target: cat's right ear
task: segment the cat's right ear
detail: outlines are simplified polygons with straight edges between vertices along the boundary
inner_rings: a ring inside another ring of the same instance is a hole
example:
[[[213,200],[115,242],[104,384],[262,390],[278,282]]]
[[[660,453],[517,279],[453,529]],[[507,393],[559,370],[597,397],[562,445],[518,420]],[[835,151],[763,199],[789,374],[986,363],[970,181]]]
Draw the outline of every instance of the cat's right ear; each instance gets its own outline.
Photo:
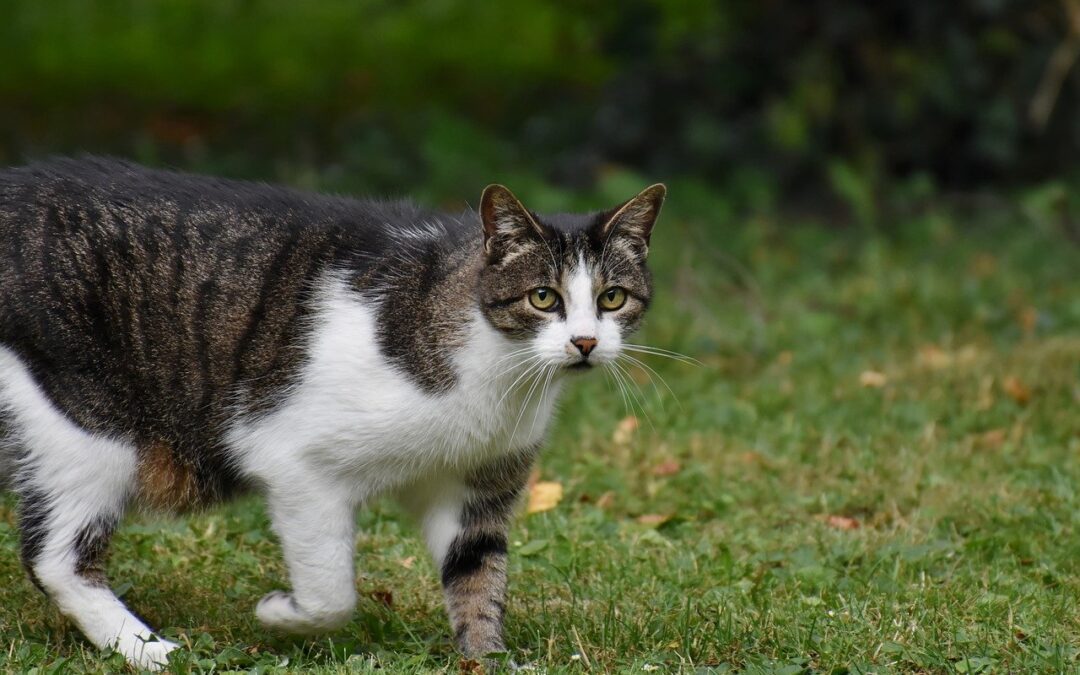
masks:
[[[484,248],[489,260],[494,260],[502,257],[517,244],[529,238],[543,238],[545,234],[544,228],[507,187],[497,184],[491,184],[483,191],[479,210],[484,232]]]

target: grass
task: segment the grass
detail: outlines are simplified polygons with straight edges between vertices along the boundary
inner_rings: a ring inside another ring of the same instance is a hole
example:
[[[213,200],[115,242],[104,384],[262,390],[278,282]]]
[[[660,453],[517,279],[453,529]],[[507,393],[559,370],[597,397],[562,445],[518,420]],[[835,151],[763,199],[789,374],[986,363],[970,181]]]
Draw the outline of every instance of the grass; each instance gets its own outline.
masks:
[[[540,467],[540,479],[562,483],[566,497],[552,510],[519,517],[512,535],[511,586],[506,629],[517,660],[550,672],[679,670],[709,672],[1064,672],[1080,670],[1080,253],[1050,225],[1010,211],[955,218],[943,209],[912,215],[891,234],[855,233],[761,216],[712,227],[672,211],[654,237],[659,295],[641,342],[675,349],[702,361],[698,367],[650,358],[672,393],[634,368],[641,400],[629,403],[600,376],[582,382],[571,391]],[[456,672],[462,667],[450,644],[437,578],[410,523],[389,503],[362,512],[357,543],[360,601],[355,621],[335,635],[307,642],[270,636],[253,620],[252,607],[261,594],[287,584],[279,552],[259,502],[250,499],[185,521],[134,519],[118,534],[109,568],[113,584],[136,611],[189,647],[173,665],[177,672]],[[123,668],[120,657],[98,654],[26,581],[18,563],[11,502],[6,502],[0,525],[0,671],[113,672]]]

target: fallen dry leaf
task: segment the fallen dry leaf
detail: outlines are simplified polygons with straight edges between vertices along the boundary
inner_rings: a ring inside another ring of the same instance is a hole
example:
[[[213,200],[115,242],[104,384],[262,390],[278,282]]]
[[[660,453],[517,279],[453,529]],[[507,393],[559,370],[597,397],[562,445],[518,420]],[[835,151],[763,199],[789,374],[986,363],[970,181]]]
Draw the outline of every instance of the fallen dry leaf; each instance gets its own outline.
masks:
[[[485,671],[483,665],[480,661],[473,659],[463,659],[465,658],[459,660],[458,668],[460,673],[463,673],[471,675],[482,675]]]
[[[416,560],[416,556],[409,556],[399,561],[399,564],[403,567],[411,570]]]
[[[1004,392],[1018,404],[1025,405],[1030,401],[1032,393],[1030,389],[1015,376],[1007,376],[1002,383],[1002,388]]]
[[[640,516],[636,519],[639,524],[650,526],[658,526],[666,522],[672,518],[671,514],[663,515],[665,514],[645,514]]]
[[[984,432],[977,437],[976,441],[976,445],[981,448],[988,449],[996,449],[1002,446],[1007,436],[1007,430],[1003,428],[999,428]]]
[[[739,461],[744,464],[765,464],[765,458],[759,453],[755,451],[746,451],[739,454]]]
[[[606,509],[613,505],[615,497],[614,491],[607,491],[596,500],[596,506],[602,509]]]
[[[668,459],[653,467],[651,473],[655,476],[669,476],[677,474],[681,469],[681,464],[675,459]]]
[[[637,417],[631,415],[624,418],[617,424],[612,437],[613,442],[618,445],[625,445],[630,442],[639,425],[639,421]]]
[[[863,387],[872,388],[879,388],[884,387],[887,382],[887,378],[885,374],[877,371],[867,370],[861,373],[859,377],[859,382]]]
[[[828,526],[840,530],[854,530],[861,527],[861,523],[856,519],[851,517],[838,515],[828,515],[825,521]]]
[[[918,359],[921,365],[933,370],[939,370],[947,368],[953,364],[953,357],[949,353],[937,346],[932,345],[925,345],[919,349],[919,354]]]
[[[529,493],[529,497],[527,509],[527,513],[531,514],[549,510],[555,507],[561,500],[563,496],[563,488],[561,484],[557,482],[545,481],[540,481],[533,485]]]

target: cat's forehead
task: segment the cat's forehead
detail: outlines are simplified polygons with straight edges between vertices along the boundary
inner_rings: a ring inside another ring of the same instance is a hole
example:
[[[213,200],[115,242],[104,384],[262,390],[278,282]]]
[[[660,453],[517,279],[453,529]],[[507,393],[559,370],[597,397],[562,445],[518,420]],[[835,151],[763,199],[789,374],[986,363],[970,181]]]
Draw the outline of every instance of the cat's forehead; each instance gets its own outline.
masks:
[[[645,259],[635,251],[623,245],[618,238],[604,237],[594,223],[580,218],[572,222],[570,227],[551,228],[556,232],[557,240],[554,245],[558,255],[548,257],[553,272],[559,275],[565,275],[586,271],[593,276],[611,281],[618,277],[637,274],[645,263]],[[553,244],[549,241],[549,247]]]
[[[544,230],[544,236],[529,236],[520,238],[509,252],[488,268],[484,276],[484,296],[502,299],[522,296],[531,288],[546,286],[565,288],[572,278],[583,271],[597,284],[618,285],[634,292],[640,297],[648,297],[651,290],[651,280],[642,251],[626,246],[625,238],[604,234],[605,213],[591,214],[532,214]]]
[[[547,248],[547,255],[533,260],[537,263],[549,265],[552,271],[561,272],[579,269],[583,264],[596,273],[602,272],[601,265],[607,254],[607,242],[600,235],[603,214],[554,214],[541,216],[539,220],[545,227],[550,235],[542,242],[536,241],[541,254]]]

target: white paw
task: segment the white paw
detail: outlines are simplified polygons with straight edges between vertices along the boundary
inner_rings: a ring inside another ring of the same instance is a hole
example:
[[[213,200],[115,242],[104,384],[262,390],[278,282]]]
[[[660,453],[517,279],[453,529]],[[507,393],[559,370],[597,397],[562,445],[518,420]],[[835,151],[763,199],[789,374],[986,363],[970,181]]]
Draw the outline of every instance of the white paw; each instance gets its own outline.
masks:
[[[256,606],[256,616],[263,625],[270,629],[297,634],[308,634],[336,629],[348,622],[353,610],[353,605],[338,604],[337,606],[324,608],[319,611],[309,612],[301,608],[292,594],[281,591],[273,591],[262,598]]]
[[[128,662],[136,668],[154,671],[161,671],[168,663],[167,655],[178,647],[178,645],[158,638],[157,641],[150,641],[144,642],[140,640],[136,643],[127,645],[121,650]]]
[[[267,628],[288,632],[298,632],[297,628],[305,623],[304,618],[291,594],[281,591],[272,591],[264,596],[258,603],[255,610],[258,620]]]

